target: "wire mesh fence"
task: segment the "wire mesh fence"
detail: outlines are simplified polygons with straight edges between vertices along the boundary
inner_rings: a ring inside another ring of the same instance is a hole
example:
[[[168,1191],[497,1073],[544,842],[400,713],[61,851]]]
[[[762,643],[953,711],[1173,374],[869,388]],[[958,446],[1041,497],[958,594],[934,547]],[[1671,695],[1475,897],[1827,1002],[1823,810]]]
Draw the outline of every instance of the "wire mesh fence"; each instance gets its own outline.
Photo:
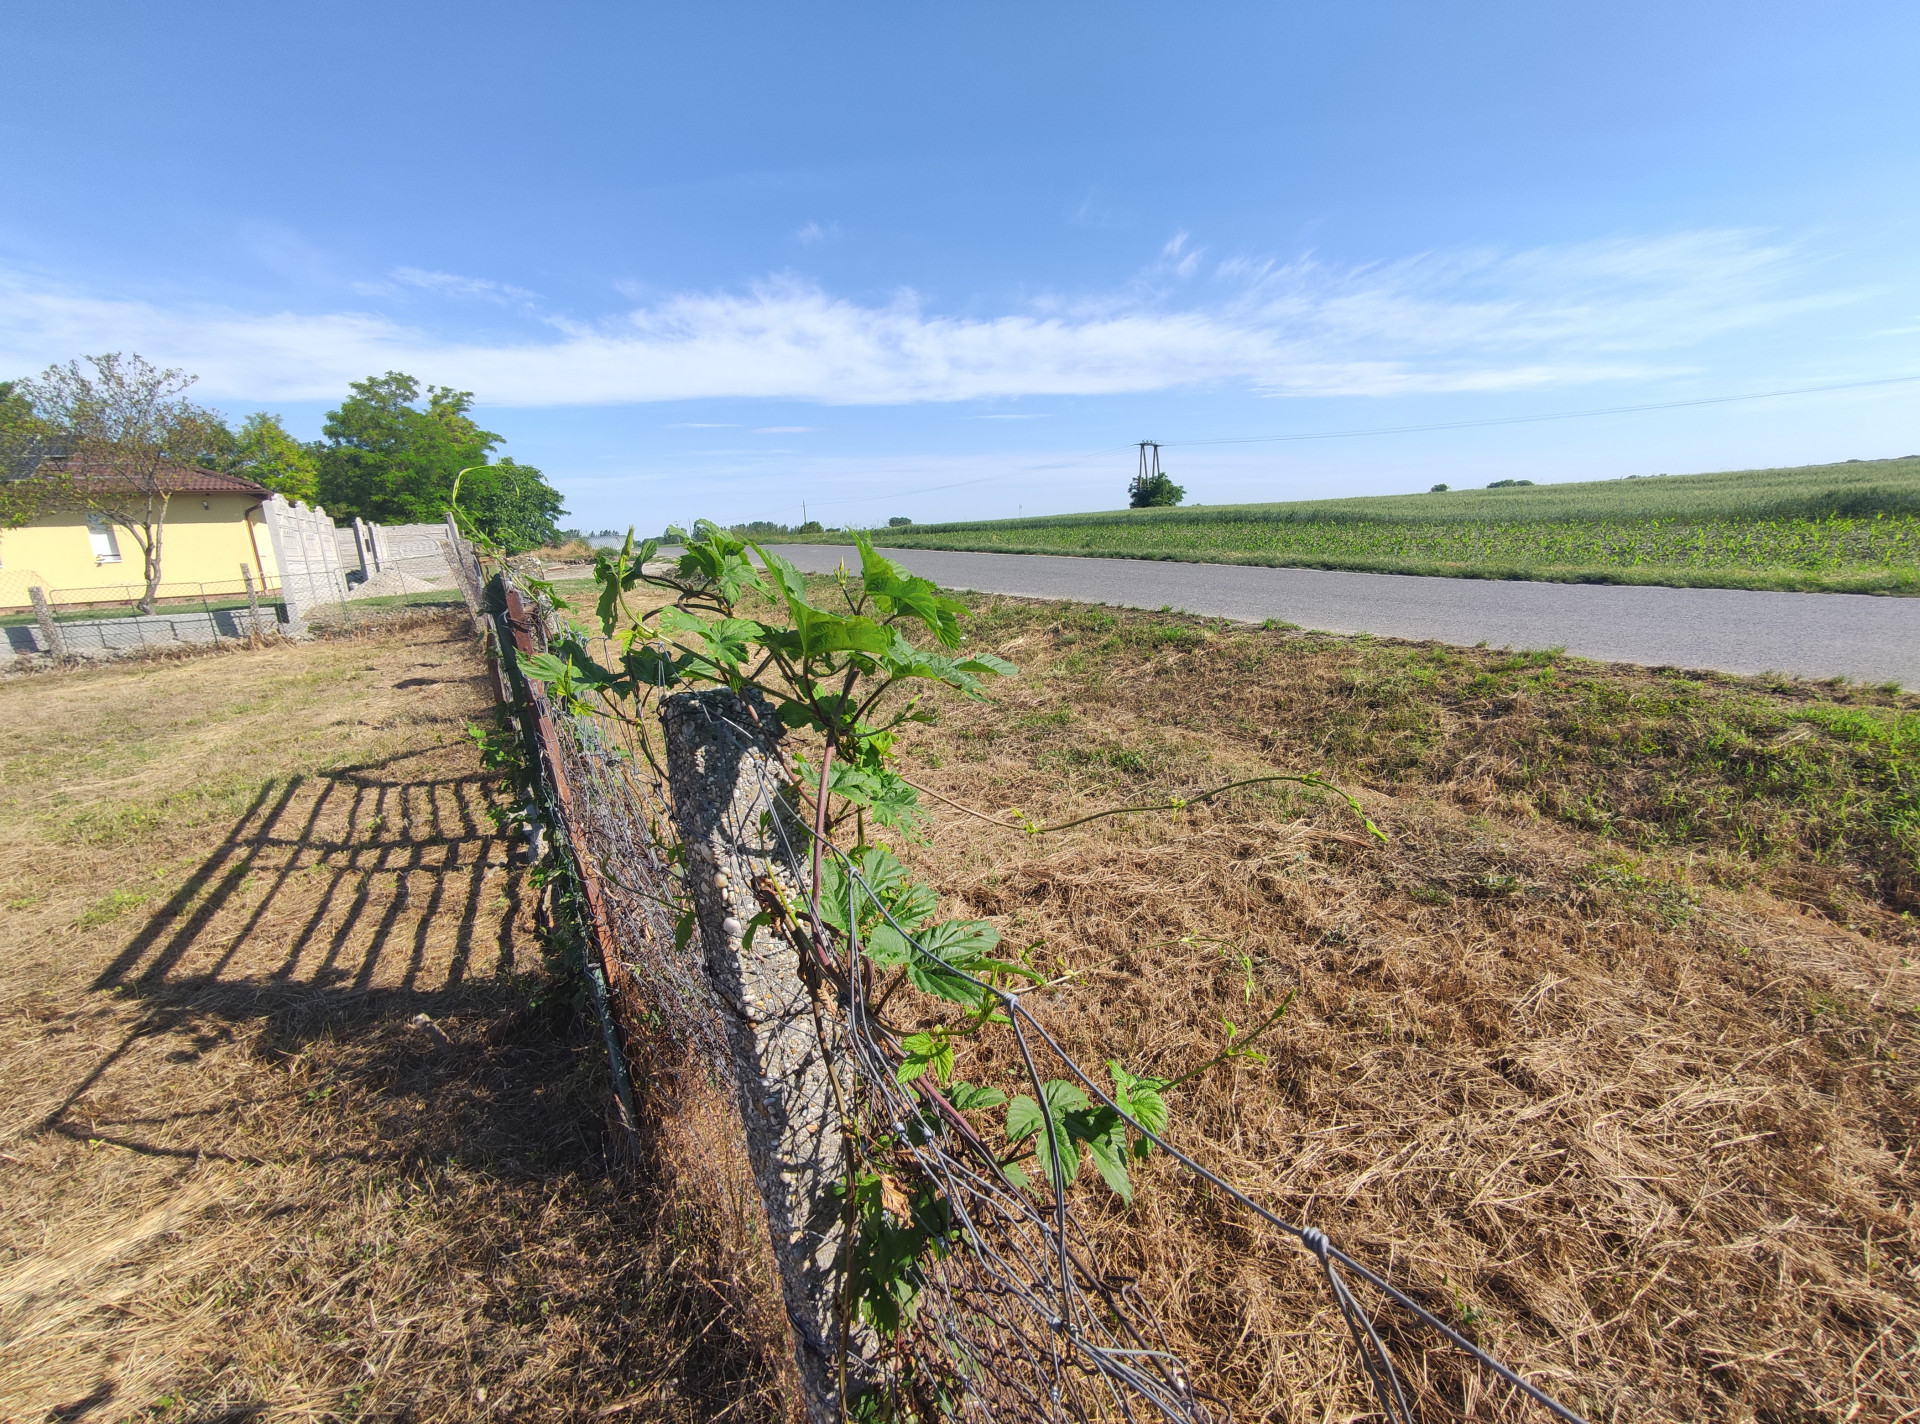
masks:
[[[790,944],[813,1005],[818,1051],[827,1063],[845,1156],[841,1187],[821,1210],[840,1215],[832,1318],[836,1409],[857,1398],[893,1418],[1225,1421],[1231,1413],[1174,1345],[1152,1303],[1087,1225],[1085,1191],[1075,1191],[1059,1121],[1041,1112],[1034,1174],[1016,1170],[974,1124],[965,1094],[903,1071],[902,1030],[889,1020],[861,941],[863,923],[886,926],[918,961],[990,998],[1017,1050],[1018,1073],[1036,1103],[1050,1103],[1062,1088],[1109,1111],[1258,1228],[1282,1233],[1310,1254],[1344,1322],[1354,1359],[1382,1418],[1412,1424],[1418,1402],[1387,1344],[1410,1327],[1434,1330],[1494,1380],[1568,1424],[1581,1417],[1531,1384],[1386,1278],[1340,1250],[1323,1230],[1277,1216],[1140,1120],[1068,1052],[1017,991],[954,968],[900,921],[856,857],[803,815],[803,798],[775,754],[743,762],[749,780],[724,815],[732,841],[753,863],[749,877],[773,931]],[[693,921],[674,837],[676,786],[632,729],[554,707],[538,684],[513,683],[552,789],[547,795],[555,835],[570,853],[599,952],[610,1047],[631,1056],[657,1037],[731,1084],[742,1071],[728,1039],[727,1013],[688,938]],[[503,573],[493,617],[503,658],[544,649],[548,628],[535,600]],[[737,741],[777,743],[751,705],[723,694],[687,695],[675,715],[705,717]],[[898,1316],[886,1322],[858,1309],[854,1281],[888,1254]],[[463,550],[462,588],[477,590],[479,568]],[[1405,1313],[1390,1332],[1375,1317],[1382,1308]],[[821,914],[822,894],[844,897],[835,915]]]
[[[19,604],[0,614],[0,655],[39,653],[63,657],[109,655],[174,643],[201,644],[255,641],[278,631],[282,616],[279,589],[276,583],[244,577],[219,581],[163,580],[150,600],[144,582],[44,588],[36,584],[24,585],[15,598]]]

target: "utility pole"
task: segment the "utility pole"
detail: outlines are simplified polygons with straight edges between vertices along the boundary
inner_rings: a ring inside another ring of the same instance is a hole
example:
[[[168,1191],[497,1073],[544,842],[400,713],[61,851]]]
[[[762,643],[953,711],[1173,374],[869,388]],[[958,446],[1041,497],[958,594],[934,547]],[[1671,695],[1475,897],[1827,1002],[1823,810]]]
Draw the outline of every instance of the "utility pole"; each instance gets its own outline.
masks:
[[[1162,477],[1159,457],[1160,443],[1151,441],[1137,442],[1139,451],[1137,474],[1129,489],[1129,502],[1137,507],[1137,501],[1149,497],[1145,492],[1151,489]]]

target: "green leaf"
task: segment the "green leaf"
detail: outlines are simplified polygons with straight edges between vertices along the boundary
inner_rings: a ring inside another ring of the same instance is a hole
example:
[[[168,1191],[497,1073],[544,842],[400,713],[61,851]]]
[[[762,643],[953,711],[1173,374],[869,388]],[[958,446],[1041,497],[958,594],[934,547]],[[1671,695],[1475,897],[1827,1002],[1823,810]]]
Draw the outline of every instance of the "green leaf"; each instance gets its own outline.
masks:
[[[920,991],[969,1008],[977,1007],[985,992],[977,985],[958,974],[928,960],[922,956],[916,956],[905,966],[909,982]]]
[[[636,552],[630,528],[619,551],[599,550],[595,556],[594,578],[599,587],[596,609],[604,636],[613,636],[619,617],[621,593],[631,590],[641,579],[645,563],[657,553],[658,543],[651,539],[644,541]]]
[[[937,1081],[943,1084],[951,1077],[954,1066],[954,1051],[951,1041],[943,1031],[933,1030],[907,1036],[901,1043],[906,1057],[896,1072],[897,1080],[904,1084],[920,1076],[931,1068]]]
[[[922,954],[935,958],[956,969],[970,969],[1000,943],[999,932],[990,923],[980,920],[949,920],[929,927],[915,936]]]
[[[1114,1100],[1120,1110],[1157,1135],[1164,1135],[1169,1120],[1168,1109],[1162,1094],[1167,1085],[1164,1080],[1147,1077],[1136,1077],[1121,1067],[1118,1061],[1110,1060],[1108,1064],[1114,1087]]]
[[[742,592],[750,588],[765,592],[767,587],[744,554],[748,546],[707,520],[698,520],[691,537],[686,538],[683,554],[677,565],[677,575],[682,582],[697,587],[716,586],[724,603],[729,607],[737,603]]]
[[[789,603],[806,603],[806,591],[804,577],[796,567],[782,556],[774,553],[758,543],[750,543],[750,546],[761,559],[768,575],[773,579],[779,597]]]
[[[522,674],[531,680],[546,683],[556,683],[569,676],[571,667],[566,660],[551,653],[542,652],[520,654],[517,660]]]
[[[1079,1172],[1079,1150],[1068,1129],[1069,1114],[1086,1112],[1088,1100],[1078,1086],[1067,1080],[1048,1080],[1043,1089],[1044,1106],[1029,1096],[1021,1095],[1013,1098],[1008,1108],[1006,1133],[1009,1141],[1020,1142],[1036,1136],[1035,1151],[1048,1180],[1071,1184]],[[1052,1127],[1051,1139],[1046,1129],[1050,1120]]]
[[[1102,1108],[1065,1114],[1067,1132],[1075,1140],[1086,1143],[1091,1158],[1106,1184],[1128,1205],[1133,1201],[1133,1188],[1126,1168],[1127,1136],[1124,1120],[1110,1108]]]
[[[912,953],[908,940],[890,924],[878,923],[863,934],[862,951],[871,962],[880,968],[891,968],[906,964]]]
[[[1003,1090],[994,1087],[972,1085],[962,1080],[954,1080],[946,1090],[947,1099],[955,1109],[963,1112],[994,1107],[1006,1102],[1008,1097]]]
[[[855,534],[855,541],[861,556],[863,589],[882,613],[913,617],[928,628],[941,645],[950,648],[957,647],[961,640],[958,618],[965,612],[965,605],[956,600],[942,596],[930,580],[909,574],[878,553],[864,534]]]

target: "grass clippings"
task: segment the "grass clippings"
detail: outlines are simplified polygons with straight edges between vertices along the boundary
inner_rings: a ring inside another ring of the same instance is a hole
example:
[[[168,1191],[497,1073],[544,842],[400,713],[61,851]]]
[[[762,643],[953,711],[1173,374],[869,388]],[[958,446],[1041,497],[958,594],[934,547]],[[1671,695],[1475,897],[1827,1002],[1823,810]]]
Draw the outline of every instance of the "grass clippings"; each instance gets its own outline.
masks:
[[[1268,631],[1175,616],[976,597],[973,638],[1023,667],[986,705],[947,699],[938,726],[906,739],[905,772],[939,794],[991,813],[1053,821],[1277,770],[1319,771],[1353,789],[1391,843],[1372,847],[1338,799],[1295,788],[1252,788],[1182,813],[1127,816],[1036,839],[928,801],[931,841],[901,848],[943,892],[943,913],[983,915],[1062,986],[1030,999],[1081,1062],[1171,1077],[1219,1051],[1228,1021],[1249,1025],[1295,996],[1261,1063],[1238,1062],[1174,1094],[1174,1136],[1185,1148],[1283,1217],[1312,1225],[1592,1419],[1903,1420],[1920,1402],[1920,1274],[1914,1206],[1920,1099],[1914,1030],[1920,990],[1920,700],[1885,690],[1596,665],[1568,658]],[[1138,1277],[1202,1382],[1244,1419],[1365,1418],[1374,1405],[1313,1260],[1156,1157],[1144,1166],[1138,1205],[1124,1210],[1088,1172],[1079,1192],[1112,1268]],[[1445,1344],[1383,1307],[1380,1324],[1430,1418],[1537,1418]],[[1023,1090],[1009,1046],[978,1038],[962,1053],[961,1077]]]
[[[343,638],[44,673],[0,683],[8,735],[0,750],[0,1164],[0,1418],[11,1420],[780,1419],[786,1411],[784,1341],[724,1111],[694,1094],[655,1097],[648,1158],[636,1172],[610,1170],[606,1063],[598,1037],[548,975],[531,915],[537,897],[515,839],[495,822],[501,795],[463,729],[491,712],[488,674],[461,619],[412,616]]]

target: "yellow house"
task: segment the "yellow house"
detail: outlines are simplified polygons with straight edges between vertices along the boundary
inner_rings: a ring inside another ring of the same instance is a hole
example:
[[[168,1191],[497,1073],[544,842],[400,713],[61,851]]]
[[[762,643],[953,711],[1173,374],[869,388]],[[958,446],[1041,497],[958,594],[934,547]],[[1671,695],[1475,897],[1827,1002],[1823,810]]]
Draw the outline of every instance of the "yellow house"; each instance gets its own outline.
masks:
[[[167,496],[160,541],[161,599],[232,597],[244,592],[243,566],[262,591],[278,589],[279,572],[261,508],[272,492],[243,478],[193,466],[175,466],[164,469],[157,483]],[[48,512],[21,527],[0,531],[0,611],[30,607],[29,588],[40,586],[54,604],[131,602],[145,593],[143,553],[135,529],[77,506]],[[116,498],[95,500],[120,509],[145,502],[124,497],[124,487]],[[70,476],[81,496],[89,492],[89,477],[76,471]]]

